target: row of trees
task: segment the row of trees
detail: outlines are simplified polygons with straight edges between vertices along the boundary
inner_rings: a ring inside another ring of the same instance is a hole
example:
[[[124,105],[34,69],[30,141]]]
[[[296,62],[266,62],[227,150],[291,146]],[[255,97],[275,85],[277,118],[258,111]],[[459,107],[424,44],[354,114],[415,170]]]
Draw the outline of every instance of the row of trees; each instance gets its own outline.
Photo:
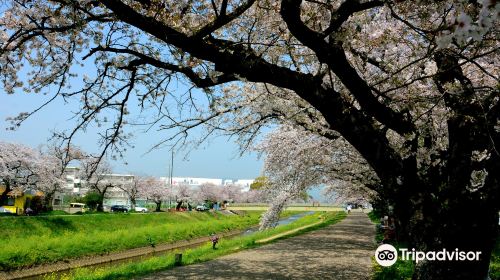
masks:
[[[183,203],[189,203],[194,206],[193,204],[207,201],[214,202],[221,202],[226,201],[246,203],[266,202],[266,193],[262,191],[254,190],[243,192],[242,187],[235,185],[229,185],[223,186],[210,183],[205,183],[199,186],[193,187],[182,183],[171,186],[156,178],[152,177],[135,177],[132,182],[117,185],[115,186],[126,193],[131,203],[134,208],[138,199],[146,199],[156,204],[156,211],[160,211],[162,203],[166,201],[172,201],[179,205]]]
[[[65,192],[66,176],[65,170],[68,163],[79,164],[79,174],[75,175],[81,179],[81,187],[91,193],[96,205],[97,211],[103,211],[104,200],[110,192],[118,190],[126,193],[134,209],[137,199],[146,199],[156,204],[156,211],[160,210],[162,202],[169,200],[192,202],[217,201],[258,202],[265,201],[264,191],[252,190],[248,192],[242,192],[242,188],[236,185],[222,186],[206,183],[196,188],[183,184],[169,186],[163,181],[153,177],[134,176],[124,180],[113,180],[110,176],[113,172],[109,163],[103,159],[95,167],[96,159],[77,148],[73,148],[68,152],[63,152],[56,145],[34,149],[21,144],[4,142],[0,142],[0,181],[7,188],[2,192],[0,202],[5,202],[8,193],[13,190],[17,190],[23,192],[31,189],[42,192],[44,196],[44,204],[47,209],[51,209],[54,196],[57,192]]]
[[[273,197],[270,208],[261,220],[260,227],[265,228],[273,227],[278,221],[280,213],[288,202],[295,199],[303,199],[309,188],[315,186],[324,186],[324,194],[337,204],[341,204],[349,202],[370,202],[378,197],[377,191],[372,190],[380,186],[380,181],[373,170],[348,142],[341,138],[329,139],[300,128],[289,125],[284,125],[268,134],[254,149],[265,155],[264,168],[265,177],[255,181],[254,185],[257,189],[264,187],[269,197]]]

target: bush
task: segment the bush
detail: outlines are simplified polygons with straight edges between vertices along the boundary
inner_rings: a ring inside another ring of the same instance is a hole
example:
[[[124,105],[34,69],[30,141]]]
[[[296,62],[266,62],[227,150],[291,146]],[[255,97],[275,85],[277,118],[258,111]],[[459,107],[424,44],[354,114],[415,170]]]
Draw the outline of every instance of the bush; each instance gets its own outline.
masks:
[[[84,197],[84,202],[90,209],[92,211],[96,210],[97,206],[101,203],[101,196],[99,193],[95,192],[88,192]]]

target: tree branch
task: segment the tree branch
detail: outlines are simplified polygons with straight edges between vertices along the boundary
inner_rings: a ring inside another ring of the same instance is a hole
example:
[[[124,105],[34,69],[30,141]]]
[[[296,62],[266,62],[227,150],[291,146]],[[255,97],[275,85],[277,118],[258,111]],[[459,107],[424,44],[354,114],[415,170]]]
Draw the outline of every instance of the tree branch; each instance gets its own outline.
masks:
[[[327,64],[349,90],[352,95],[356,98],[360,105],[366,112],[374,117],[379,121],[402,135],[413,132],[415,129],[414,124],[410,121],[411,115],[397,112],[379,102],[373,94],[371,89],[365,80],[361,78],[357,72],[350,64],[341,43],[332,42],[328,43],[323,39],[323,35],[307,27],[302,21],[300,17],[300,6],[303,0],[283,0],[281,7],[281,14],[291,33],[306,46],[315,52],[320,62]]]
[[[200,88],[205,88],[237,80],[236,76],[233,74],[222,74],[218,76],[212,77],[202,78],[194,71],[190,68],[161,61],[140,52],[128,49],[121,49],[110,47],[104,47],[100,46],[92,49],[88,54],[84,56],[84,59],[99,51],[127,54],[131,54],[138,58],[138,59],[132,61],[129,66],[151,65],[152,66],[163,69],[184,74],[195,85]]]
[[[352,15],[357,12],[364,11],[379,6],[383,6],[383,1],[376,0],[364,3],[360,3],[359,0],[347,0],[340,5],[340,7],[336,11],[332,12],[329,27],[323,31],[323,37],[329,36],[332,32],[336,32],[347,19]]]
[[[230,14],[226,14],[227,6],[227,0],[224,0],[222,4],[220,13],[215,20],[209,23],[198,30],[192,37],[195,38],[203,38],[208,35],[220,28],[229,23],[249,9],[257,0],[249,0],[245,3],[237,8],[232,12]],[[217,9],[214,8],[217,14]]]

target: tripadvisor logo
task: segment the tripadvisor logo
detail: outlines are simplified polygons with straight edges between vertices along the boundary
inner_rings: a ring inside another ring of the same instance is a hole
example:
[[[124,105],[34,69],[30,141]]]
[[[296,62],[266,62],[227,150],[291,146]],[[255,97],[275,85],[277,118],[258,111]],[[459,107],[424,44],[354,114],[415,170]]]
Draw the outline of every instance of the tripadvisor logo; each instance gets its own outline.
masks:
[[[387,267],[393,265],[397,260],[397,252],[396,248],[389,244],[383,244],[379,246],[375,252],[375,258],[378,264],[382,266]]]
[[[400,248],[399,250],[400,256],[403,261],[409,260],[413,260],[417,263],[424,260],[431,261],[479,261],[481,253],[480,251],[472,252],[474,251],[461,251],[457,249],[450,251],[443,249],[439,251],[429,251],[427,252],[417,251],[414,249],[409,250],[405,248]],[[375,252],[375,258],[378,264],[385,267],[392,266],[397,260],[398,256],[398,252],[395,247],[389,244],[384,244],[379,246]]]

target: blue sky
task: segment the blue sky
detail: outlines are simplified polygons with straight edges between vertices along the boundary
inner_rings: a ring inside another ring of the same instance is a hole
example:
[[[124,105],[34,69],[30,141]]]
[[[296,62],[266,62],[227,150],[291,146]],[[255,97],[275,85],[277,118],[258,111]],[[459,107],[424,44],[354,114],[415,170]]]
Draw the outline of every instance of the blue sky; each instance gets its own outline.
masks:
[[[46,95],[20,93],[8,95],[0,89],[0,140],[22,143],[29,146],[34,147],[47,142],[52,130],[62,130],[72,128],[76,123],[70,119],[73,111],[77,109],[76,104],[72,103],[65,104],[62,100],[57,100],[37,113],[29,119],[16,131],[8,131],[9,124],[5,119],[10,116],[16,115],[20,112],[31,111],[50,97]],[[193,150],[186,156],[186,152],[175,154],[174,159],[174,176],[210,177],[215,178],[241,178],[251,179],[260,175],[262,167],[262,160],[254,153],[248,153],[240,157],[237,146],[232,139],[225,137],[210,138],[208,142]],[[151,131],[147,133],[137,132],[132,140],[135,148],[127,150],[124,159],[128,164],[121,161],[111,161],[115,172],[159,176],[166,176],[170,158],[170,152],[167,148],[159,149],[146,153],[158,140],[165,136],[165,131]],[[91,128],[85,133],[80,133],[76,139],[75,144],[90,152],[97,152],[99,148],[97,142],[97,128]]]

